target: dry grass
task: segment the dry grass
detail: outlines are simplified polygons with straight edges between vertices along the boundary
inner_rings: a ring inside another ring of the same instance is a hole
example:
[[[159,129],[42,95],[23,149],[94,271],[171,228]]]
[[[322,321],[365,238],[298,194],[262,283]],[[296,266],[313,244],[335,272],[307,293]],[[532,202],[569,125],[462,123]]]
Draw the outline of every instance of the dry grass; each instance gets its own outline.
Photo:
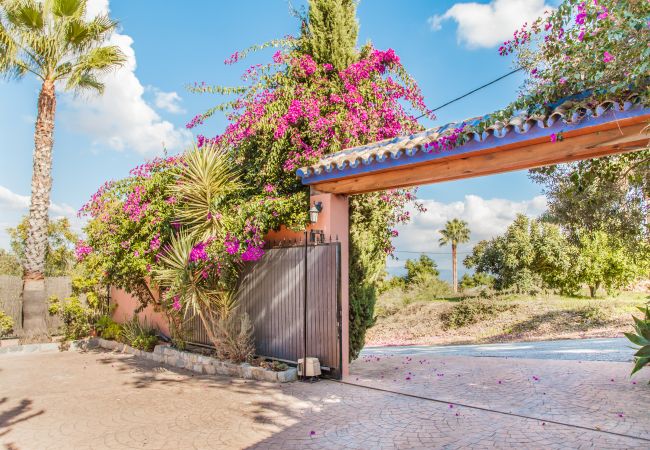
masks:
[[[631,330],[631,314],[636,312],[635,307],[647,302],[648,293],[626,292],[616,296],[605,296],[593,299],[586,297],[565,297],[553,294],[534,296],[508,296],[485,300],[476,298],[452,298],[410,302],[398,291],[389,291],[381,295],[376,308],[378,312],[376,324],[367,332],[366,341],[367,345],[463,344],[596,337],[609,337],[622,336],[623,332]]]

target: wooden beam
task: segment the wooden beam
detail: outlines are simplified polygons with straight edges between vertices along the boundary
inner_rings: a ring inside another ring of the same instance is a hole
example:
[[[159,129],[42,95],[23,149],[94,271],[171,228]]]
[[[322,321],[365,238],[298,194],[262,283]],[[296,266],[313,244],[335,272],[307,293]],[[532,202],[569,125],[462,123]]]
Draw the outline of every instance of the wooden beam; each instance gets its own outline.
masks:
[[[645,129],[647,122],[635,120],[597,126],[586,132],[566,133],[562,141],[550,142],[548,137],[534,139],[517,145],[510,144],[486,150],[456,155],[412,165],[375,171],[351,176],[333,181],[326,181],[310,184],[314,188],[321,192],[345,194],[355,194],[397,188],[401,188],[495,174],[623,153],[639,150],[646,147],[650,139],[650,133]]]

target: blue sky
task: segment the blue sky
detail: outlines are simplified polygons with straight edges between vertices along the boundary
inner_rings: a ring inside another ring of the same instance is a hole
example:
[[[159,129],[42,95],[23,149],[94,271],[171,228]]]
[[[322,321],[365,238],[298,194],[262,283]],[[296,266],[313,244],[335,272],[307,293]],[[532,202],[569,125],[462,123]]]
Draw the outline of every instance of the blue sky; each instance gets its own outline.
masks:
[[[52,215],[73,217],[75,212],[105,180],[125,176],[130,168],[161,152],[163,141],[171,154],[178,152],[192,137],[183,125],[195,114],[215,104],[214,98],[189,94],[184,85],[195,82],[236,85],[247,64],[269,60],[271,52],[259,54],[233,67],[222,63],[233,51],[289,34],[297,34],[298,21],[290,15],[287,0],[251,0],[243,2],[123,0],[89,0],[92,11],[110,9],[111,15],[120,21],[120,31],[111,38],[128,54],[130,64],[107,80],[106,94],[101,98],[78,98],[66,93],[58,96],[53,170]],[[417,0],[364,0],[359,5],[360,43],[371,40],[378,49],[393,48],[421,87],[428,105],[432,108],[512,70],[512,61],[497,55],[498,43],[520,24],[537,16],[554,1],[546,0],[500,0],[469,2]],[[529,181],[525,171],[422,187],[418,193],[430,210],[407,227],[401,227],[396,244],[397,250],[444,252],[449,249],[437,247],[437,231],[449,217],[462,217],[474,228],[472,243],[503,231],[516,212],[539,214],[545,206],[538,186]],[[0,81],[0,155],[0,247],[9,246],[4,228],[15,225],[24,213],[30,190],[34,124],[38,83],[29,76],[19,82]],[[515,75],[439,111],[437,120],[423,122],[426,127],[487,113],[505,105],[515,97],[522,76]],[[196,132],[211,135],[219,133],[226,124],[224,117],[216,117]],[[389,261],[389,271],[399,274],[404,258],[418,255],[402,253],[399,261]],[[450,260],[446,255],[435,255],[446,279],[449,275]],[[292,3],[298,8],[306,2],[297,0]]]

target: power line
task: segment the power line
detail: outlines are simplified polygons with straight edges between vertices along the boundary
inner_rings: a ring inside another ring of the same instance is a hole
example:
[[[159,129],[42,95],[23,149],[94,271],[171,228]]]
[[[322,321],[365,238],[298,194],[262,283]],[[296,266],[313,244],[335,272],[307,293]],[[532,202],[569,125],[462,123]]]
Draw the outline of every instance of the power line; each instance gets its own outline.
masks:
[[[449,255],[452,253],[448,252],[437,252],[417,251],[406,251],[394,250],[393,253],[400,253],[419,254],[423,254],[444,255]],[[474,252],[468,251],[464,252],[457,252],[457,254],[469,254]]]
[[[447,102],[431,110],[432,113],[443,108],[476,92],[497,82],[513,74],[522,70],[523,68],[520,67],[485,84],[462,95]],[[423,114],[414,119],[417,120],[425,116],[427,114]]]

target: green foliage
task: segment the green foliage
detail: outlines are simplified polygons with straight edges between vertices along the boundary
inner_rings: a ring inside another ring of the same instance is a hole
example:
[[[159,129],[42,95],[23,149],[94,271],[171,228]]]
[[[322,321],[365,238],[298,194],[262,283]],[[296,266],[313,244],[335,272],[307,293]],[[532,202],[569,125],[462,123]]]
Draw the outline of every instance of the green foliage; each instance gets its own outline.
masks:
[[[68,90],[92,90],[102,92],[104,85],[99,76],[122,65],[127,59],[117,45],[103,45],[118,24],[105,15],[98,15],[89,19],[85,16],[87,1],[53,0],[44,2],[35,0],[3,0],[0,4],[0,74],[9,77],[21,77],[27,73],[32,73],[44,81],[61,83]]]
[[[482,272],[478,272],[471,275],[465,274],[461,277],[460,284],[461,289],[464,290],[479,288],[492,288],[495,283],[495,278],[488,274]]]
[[[574,251],[557,226],[530,219],[523,215],[519,215],[502,236],[498,236],[488,241],[481,241],[473,249],[472,254],[465,257],[464,264],[469,268],[475,268],[478,273],[492,274],[495,278],[494,285],[497,290],[513,290],[519,293],[533,293],[547,287],[562,287],[567,274],[571,269],[575,256]]]
[[[198,241],[216,237],[222,237],[224,225],[223,221],[231,218],[227,216],[223,218],[223,211],[227,209],[226,201],[242,187],[239,174],[227,153],[213,145],[207,145],[200,149],[196,147],[185,153],[183,158],[184,166],[177,179],[169,188],[171,195],[181,203],[176,212],[176,218]]]
[[[69,221],[66,217],[55,220],[48,221],[48,240],[45,257],[45,276],[61,276],[70,275],[75,262],[74,253],[74,246],[78,239],[77,234],[71,231]],[[25,250],[27,239],[29,226],[28,217],[25,216],[17,227],[8,229],[12,251],[19,261],[24,261],[25,257]]]
[[[12,334],[14,329],[14,322],[13,318],[7,315],[4,311],[0,310],[0,338],[8,336]]]
[[[542,109],[561,98],[590,89],[594,89],[594,96],[600,99],[626,97],[631,91],[642,96],[642,103],[647,104],[647,77],[650,70],[650,48],[646,45],[650,38],[650,31],[646,24],[650,13],[650,3],[643,0],[599,0],[594,2],[581,0],[564,0],[557,8],[521,29],[513,40],[502,47],[502,52],[516,51],[516,64],[528,73],[521,98],[513,105],[513,109],[528,108]]]
[[[307,30],[303,45],[304,53],[311,55],[318,63],[331,63],[337,71],[344,69],[357,59],[358,55],[357,47],[358,23],[356,17],[357,0],[309,0],[309,8]]]
[[[637,263],[626,247],[620,241],[603,231],[584,232],[579,238],[577,263],[569,277],[573,284],[584,283],[589,286],[592,298],[596,295],[597,290],[602,286],[609,292],[615,289],[619,289],[629,284],[647,270],[647,262],[645,269]]]
[[[454,329],[463,327],[469,325],[488,320],[496,316],[500,313],[514,309],[517,305],[497,302],[491,300],[465,299],[457,303],[448,311],[441,314],[441,320],[445,329]]]
[[[640,347],[637,350],[635,354],[635,364],[632,371],[632,375],[647,365],[650,365],[650,302],[644,307],[637,308],[644,314],[644,318],[638,318],[633,316],[635,333],[625,333],[625,336],[634,344]]]
[[[112,340],[120,340],[122,332],[122,326],[114,321],[110,316],[106,315],[102,315],[96,320],[94,324],[94,328],[97,332],[99,336],[105,339]]]
[[[93,311],[84,305],[76,296],[69,297],[61,301],[57,296],[50,296],[48,304],[48,311],[50,315],[58,315],[61,319],[63,323],[62,330],[65,340],[74,340],[81,339],[89,335],[93,321]]]
[[[407,273],[405,277],[405,283],[408,285],[418,283],[425,280],[430,277],[439,277],[439,272],[436,263],[429,256],[422,254],[418,260],[407,259],[405,266]]]
[[[545,220],[558,224],[566,231],[568,239],[575,244],[579,244],[580,236],[585,232],[605,231],[607,234],[625,244],[630,254],[634,254],[639,259],[648,258],[643,253],[647,248],[647,239],[649,235],[648,223],[646,219],[649,207],[647,200],[650,196],[650,149],[630,153],[554,166],[550,166],[531,171],[531,178],[542,186],[549,208]]]
[[[350,311],[349,333],[350,339],[350,358],[355,360],[365,343],[365,330],[374,324],[374,307],[377,297],[377,286],[384,272],[387,246],[390,246],[390,241],[385,232],[390,207],[376,195],[364,194],[350,198],[350,279],[349,283]]]
[[[138,349],[149,352],[153,351],[158,342],[157,336],[153,335],[139,335],[131,342],[131,346]]]
[[[470,238],[470,231],[467,222],[455,218],[446,222],[444,229],[440,230],[441,237],[439,241],[440,246],[449,245],[456,246],[459,244],[469,242]]]
[[[123,342],[135,348],[146,351],[152,351],[158,341],[156,329],[150,326],[145,317],[145,320],[141,322],[138,316],[134,315],[132,319],[122,325],[121,337]]]
[[[8,252],[4,249],[0,249],[0,275],[23,276],[23,271],[20,262],[16,256],[12,253]]]

